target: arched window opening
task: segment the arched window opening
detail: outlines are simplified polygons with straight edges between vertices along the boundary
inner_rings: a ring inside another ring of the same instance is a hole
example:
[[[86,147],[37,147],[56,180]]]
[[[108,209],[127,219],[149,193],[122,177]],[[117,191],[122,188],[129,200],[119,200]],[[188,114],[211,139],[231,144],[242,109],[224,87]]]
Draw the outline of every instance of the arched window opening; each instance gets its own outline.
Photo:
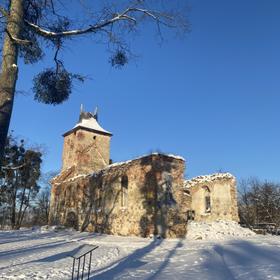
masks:
[[[127,207],[127,204],[128,200],[127,202],[128,198],[127,200],[128,192],[128,178],[125,174],[123,177],[122,175],[121,182],[121,206],[123,207]]]
[[[205,193],[205,213],[211,213],[211,200],[210,191],[208,187],[206,186],[204,187]]]

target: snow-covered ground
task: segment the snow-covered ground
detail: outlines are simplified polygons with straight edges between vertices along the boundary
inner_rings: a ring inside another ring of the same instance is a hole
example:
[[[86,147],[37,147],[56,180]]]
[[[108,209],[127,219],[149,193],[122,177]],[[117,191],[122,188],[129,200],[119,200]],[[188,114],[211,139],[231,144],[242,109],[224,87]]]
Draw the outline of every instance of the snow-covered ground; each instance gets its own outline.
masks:
[[[187,238],[191,240],[220,240],[236,238],[245,238],[257,235],[252,231],[250,229],[241,227],[237,222],[231,221],[226,221],[218,220],[211,222],[195,222],[193,221],[188,224],[188,231]]]
[[[232,237],[224,239],[208,240],[175,239],[169,240],[147,239],[132,237],[123,237],[100,235],[70,231],[56,231],[26,230],[17,231],[6,231],[0,232],[0,279],[70,279],[72,262],[70,255],[75,253],[82,246],[86,244],[98,245],[99,247],[93,254],[91,279],[99,280],[124,279],[166,280],[179,279],[211,280],[223,279],[227,280],[238,279],[254,280],[275,279],[280,279],[280,236],[262,236]]]

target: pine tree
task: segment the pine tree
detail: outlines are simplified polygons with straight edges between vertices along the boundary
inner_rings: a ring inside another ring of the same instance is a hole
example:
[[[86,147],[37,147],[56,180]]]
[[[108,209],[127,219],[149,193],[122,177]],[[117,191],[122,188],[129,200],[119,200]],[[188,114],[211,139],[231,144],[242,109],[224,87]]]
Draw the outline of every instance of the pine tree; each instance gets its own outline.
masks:
[[[40,176],[40,170],[42,159],[41,160],[42,154],[38,151],[30,149],[26,149],[22,139],[19,144],[12,136],[8,136],[3,159],[3,165],[0,171],[0,188],[1,198],[0,205],[5,211],[5,216],[9,218],[11,227],[15,229],[19,229],[22,223],[26,211],[29,207],[40,189],[37,183]]]

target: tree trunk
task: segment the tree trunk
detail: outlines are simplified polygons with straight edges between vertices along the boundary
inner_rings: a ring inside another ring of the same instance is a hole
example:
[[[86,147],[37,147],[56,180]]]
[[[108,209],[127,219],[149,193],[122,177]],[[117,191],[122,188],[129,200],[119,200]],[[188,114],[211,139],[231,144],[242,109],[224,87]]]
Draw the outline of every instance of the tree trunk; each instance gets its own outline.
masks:
[[[12,208],[11,211],[11,223],[12,229],[14,229],[16,224],[16,207],[17,201],[18,185],[18,171],[16,171],[16,180],[15,180],[12,192],[11,199],[10,203]]]
[[[18,46],[13,42],[11,38],[20,38],[20,36],[23,24],[23,0],[11,0],[10,2],[9,13],[6,30],[7,30],[4,40],[2,52],[2,61],[0,77],[0,167],[2,161],[6,139],[8,132],[12,111],[17,78],[18,68],[17,64],[18,52]]]
[[[15,229],[16,219],[16,199],[13,199],[12,203],[11,204],[11,209],[12,207],[11,212],[11,225],[12,229]]]
[[[23,219],[25,215],[27,208],[29,207],[30,201],[31,190],[29,188],[29,190],[26,203],[25,206],[25,207],[22,212],[21,215],[20,221],[18,227],[19,230],[22,224],[23,220]]]
[[[16,223],[16,224],[15,228],[18,229],[20,228],[21,222],[21,216],[23,211],[22,210],[24,202],[26,189],[24,186],[24,189],[22,193],[21,198],[20,206],[18,212]]]

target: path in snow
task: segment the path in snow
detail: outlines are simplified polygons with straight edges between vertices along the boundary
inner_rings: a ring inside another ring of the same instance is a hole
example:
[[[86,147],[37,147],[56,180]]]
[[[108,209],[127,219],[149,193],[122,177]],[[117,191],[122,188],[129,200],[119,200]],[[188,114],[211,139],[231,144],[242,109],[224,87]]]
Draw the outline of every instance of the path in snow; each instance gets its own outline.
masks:
[[[23,230],[19,231],[0,232],[0,278],[5,280],[10,279],[70,279],[72,259],[68,255],[76,252],[78,248],[84,244],[94,244],[100,247],[93,253],[93,267],[91,279],[97,280],[126,279],[156,280],[189,279],[217,280],[218,279],[231,280],[235,279],[248,280],[280,279],[280,237],[274,236],[257,236],[238,240],[204,241],[192,241],[175,239],[171,240],[156,240],[131,237],[122,237],[70,232],[47,232],[43,233],[39,231]]]

